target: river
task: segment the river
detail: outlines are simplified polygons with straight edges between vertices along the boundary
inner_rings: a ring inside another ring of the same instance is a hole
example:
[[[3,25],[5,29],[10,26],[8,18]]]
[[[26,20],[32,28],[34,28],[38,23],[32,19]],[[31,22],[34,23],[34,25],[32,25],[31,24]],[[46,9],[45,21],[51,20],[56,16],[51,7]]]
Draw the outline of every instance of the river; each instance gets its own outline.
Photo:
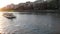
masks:
[[[19,12],[5,12],[8,13],[12,13],[17,17],[14,19],[9,19],[3,16],[2,16],[4,12],[0,12],[0,33],[5,34],[60,34],[60,14],[54,13],[40,13],[38,14],[34,13],[28,14],[30,13],[26,14],[27,13],[22,14]]]

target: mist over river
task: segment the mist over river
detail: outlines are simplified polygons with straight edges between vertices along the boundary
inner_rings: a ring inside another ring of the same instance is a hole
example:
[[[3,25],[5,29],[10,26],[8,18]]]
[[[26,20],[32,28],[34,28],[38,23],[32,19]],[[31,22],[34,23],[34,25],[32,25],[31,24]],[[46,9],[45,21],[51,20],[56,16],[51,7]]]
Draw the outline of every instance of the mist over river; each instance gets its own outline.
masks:
[[[56,13],[38,13],[40,14],[36,13],[38,14],[34,13],[23,13],[23,14],[19,12],[0,12],[0,33],[5,34],[60,34],[60,14]],[[14,19],[9,19],[3,16],[4,13],[12,13],[17,17]]]

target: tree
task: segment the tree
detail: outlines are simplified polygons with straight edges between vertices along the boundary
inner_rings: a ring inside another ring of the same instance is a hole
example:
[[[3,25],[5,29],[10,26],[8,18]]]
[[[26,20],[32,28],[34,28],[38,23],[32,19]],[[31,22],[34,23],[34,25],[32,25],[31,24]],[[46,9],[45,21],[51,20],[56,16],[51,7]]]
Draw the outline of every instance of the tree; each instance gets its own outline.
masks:
[[[54,10],[59,8],[58,0],[51,0],[53,1],[49,2],[47,6],[48,6],[48,9],[50,9]]]

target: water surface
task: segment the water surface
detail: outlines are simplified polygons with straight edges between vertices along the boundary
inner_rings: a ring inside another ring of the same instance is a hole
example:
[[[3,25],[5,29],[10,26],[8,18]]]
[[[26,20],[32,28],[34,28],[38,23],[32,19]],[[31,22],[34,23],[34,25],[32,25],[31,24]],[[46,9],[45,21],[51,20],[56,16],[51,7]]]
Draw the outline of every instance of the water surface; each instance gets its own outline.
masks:
[[[14,19],[9,19],[3,16],[2,16],[4,12],[0,12],[0,33],[5,34],[60,34],[60,14],[54,13],[43,13],[35,14],[37,13],[26,14],[22,14],[18,12],[10,12],[12,13],[17,17]]]

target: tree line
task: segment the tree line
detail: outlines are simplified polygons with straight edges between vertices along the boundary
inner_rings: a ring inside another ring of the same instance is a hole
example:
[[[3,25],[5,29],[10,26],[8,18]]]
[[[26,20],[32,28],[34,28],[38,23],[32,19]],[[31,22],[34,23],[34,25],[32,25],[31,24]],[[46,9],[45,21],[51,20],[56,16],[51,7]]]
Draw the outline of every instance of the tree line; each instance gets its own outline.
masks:
[[[52,0],[54,1],[48,2],[46,1],[41,3],[37,2],[32,2],[20,3],[14,7],[12,8],[6,8],[8,9],[4,8],[1,10],[58,10],[59,8],[59,4],[57,0]]]

